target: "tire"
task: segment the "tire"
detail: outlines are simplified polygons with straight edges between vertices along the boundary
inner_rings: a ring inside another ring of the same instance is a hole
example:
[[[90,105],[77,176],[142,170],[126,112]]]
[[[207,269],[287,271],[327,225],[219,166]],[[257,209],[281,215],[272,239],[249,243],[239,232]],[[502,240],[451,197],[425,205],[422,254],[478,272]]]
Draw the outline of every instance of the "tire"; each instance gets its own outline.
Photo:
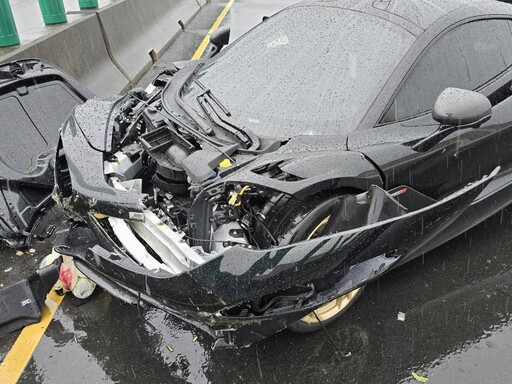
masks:
[[[319,205],[317,200],[313,204],[305,205],[301,213],[297,215],[288,229],[280,238],[280,245],[289,244],[305,240],[309,240],[319,235],[330,217],[331,210],[339,197],[325,199]],[[309,333],[316,332],[322,329],[322,325],[326,326],[336,321],[354,304],[364,291],[364,285],[323,305],[299,320],[287,326],[289,330],[298,333]],[[322,324],[318,321],[318,317],[320,319]]]

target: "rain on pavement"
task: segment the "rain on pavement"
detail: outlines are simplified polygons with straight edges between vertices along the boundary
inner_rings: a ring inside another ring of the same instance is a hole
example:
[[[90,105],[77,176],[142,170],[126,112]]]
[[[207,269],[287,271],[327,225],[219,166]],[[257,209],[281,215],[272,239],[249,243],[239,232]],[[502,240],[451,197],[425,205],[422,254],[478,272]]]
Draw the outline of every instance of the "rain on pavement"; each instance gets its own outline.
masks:
[[[231,383],[318,383],[414,383],[413,372],[429,378],[429,383],[503,383],[511,381],[512,331],[510,292],[512,281],[511,255],[512,209],[508,208],[457,238],[392,272],[367,287],[362,297],[346,315],[327,329],[332,341],[326,333],[300,335],[284,331],[246,349],[212,351],[209,338],[189,325],[155,309],[149,309],[141,320],[136,309],[98,289],[90,300],[80,303],[68,295],[57,312],[20,379],[21,383],[119,382],[126,383],[152,382]],[[140,82],[143,87],[160,68],[171,62],[190,58],[227,1],[214,1],[205,7],[159,62]],[[294,1],[237,0],[222,24],[232,26],[232,37],[236,38],[266,16]],[[14,251],[7,249],[0,251],[0,284],[7,285],[32,272],[36,268],[39,258],[50,252],[51,244],[35,243],[36,253],[16,256]],[[0,362],[5,358],[18,335],[14,334],[0,339]]]

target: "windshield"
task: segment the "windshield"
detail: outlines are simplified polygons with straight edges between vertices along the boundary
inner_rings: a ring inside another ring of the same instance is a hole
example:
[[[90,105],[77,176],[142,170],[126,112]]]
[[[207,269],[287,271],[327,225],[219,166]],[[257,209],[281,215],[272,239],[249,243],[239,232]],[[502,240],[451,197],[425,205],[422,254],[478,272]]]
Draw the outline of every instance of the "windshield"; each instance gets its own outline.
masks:
[[[232,114],[230,121],[240,128],[249,129],[258,135],[280,137],[290,137],[300,135],[342,134],[352,131],[357,127],[382,87],[414,40],[412,35],[398,26],[380,18],[348,10],[328,7],[309,7],[303,6],[286,10],[269,19],[238,40],[205,65],[197,72],[196,77]],[[196,102],[197,95],[201,90],[195,82],[189,82],[182,96],[188,104],[201,111]]]

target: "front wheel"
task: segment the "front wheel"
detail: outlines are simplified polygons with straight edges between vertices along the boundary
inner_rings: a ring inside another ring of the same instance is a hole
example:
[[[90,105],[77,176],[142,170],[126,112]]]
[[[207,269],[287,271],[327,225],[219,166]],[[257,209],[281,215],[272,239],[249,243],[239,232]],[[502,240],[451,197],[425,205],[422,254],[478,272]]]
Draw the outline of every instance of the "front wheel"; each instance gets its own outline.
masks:
[[[288,329],[294,332],[301,333],[311,333],[322,329],[322,323],[324,326],[332,323],[341,317],[357,300],[363,292],[364,285],[335,299],[323,305],[299,320],[289,325]],[[309,240],[321,236],[322,233],[329,220],[331,211],[338,198],[329,199],[321,204],[316,203],[316,207],[311,207],[308,213],[298,215],[290,229],[281,240],[281,244],[288,244],[305,240]]]
[[[322,329],[322,324],[325,326],[334,322],[342,316],[357,300],[361,295],[365,287],[360,287],[325,304],[292,324],[288,325],[288,329],[297,333],[310,333],[318,331]]]

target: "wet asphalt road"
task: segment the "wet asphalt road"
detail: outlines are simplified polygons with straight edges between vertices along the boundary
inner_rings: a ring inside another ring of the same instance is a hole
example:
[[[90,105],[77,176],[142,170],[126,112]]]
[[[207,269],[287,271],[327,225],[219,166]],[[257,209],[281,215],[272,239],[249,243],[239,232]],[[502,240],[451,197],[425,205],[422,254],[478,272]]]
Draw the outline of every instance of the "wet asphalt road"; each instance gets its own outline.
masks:
[[[274,383],[413,383],[411,371],[428,377],[430,383],[508,383],[512,374],[512,302],[510,298],[512,291],[512,208],[508,208],[459,237],[388,275],[367,287],[362,297],[342,319],[327,329],[346,357],[338,357],[332,344],[324,333],[299,335],[284,331],[247,349],[211,351],[208,336],[160,311],[151,309],[145,315],[146,323],[140,319],[136,309],[99,290],[85,303],[80,303],[67,296],[46,332],[21,378],[20,383],[64,383],[83,382],[162,383]],[[156,66],[163,67],[169,62],[190,57],[226,2],[214,2],[200,13],[198,17]],[[4,250],[0,255],[0,283],[7,284],[34,268],[38,259],[49,251],[50,244],[38,243],[36,255],[15,256],[12,250]],[[268,14],[269,1],[237,1],[225,21],[243,32],[242,25],[258,21],[260,14]],[[5,356],[17,335],[11,335],[0,339],[0,362]],[[398,312],[405,312],[405,321],[397,321]],[[151,74],[141,81],[146,84]],[[3,272],[12,265],[12,272]]]

